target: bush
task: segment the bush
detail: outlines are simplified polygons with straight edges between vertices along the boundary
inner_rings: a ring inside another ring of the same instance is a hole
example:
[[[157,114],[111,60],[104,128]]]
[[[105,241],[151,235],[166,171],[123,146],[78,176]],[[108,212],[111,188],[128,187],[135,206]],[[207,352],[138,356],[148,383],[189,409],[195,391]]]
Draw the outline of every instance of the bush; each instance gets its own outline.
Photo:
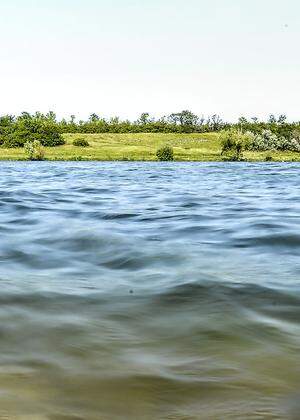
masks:
[[[245,149],[245,145],[249,143],[249,133],[244,134],[240,131],[234,130],[230,130],[228,131],[224,131],[221,135],[221,144],[222,146],[221,155],[226,155],[225,160],[239,161],[243,159],[243,150]]]
[[[12,133],[13,134],[5,135],[3,136],[1,140],[1,145],[5,148],[16,148],[23,147],[24,145],[24,139],[18,137]]]
[[[78,138],[74,140],[72,144],[74,145],[72,146],[84,147],[88,147],[89,145],[88,141],[83,138]]]
[[[54,122],[50,121],[43,121],[38,124],[36,138],[40,141],[43,146],[49,147],[53,147],[62,145],[66,144],[64,139],[60,133],[58,128],[56,124]]]
[[[9,130],[6,129],[1,136],[1,142],[4,147],[23,147],[28,142],[39,141],[41,145],[51,147],[65,144],[64,140],[55,121],[52,120],[40,115],[34,115],[24,114],[16,120],[12,122]]]
[[[33,140],[35,141],[29,141],[25,143],[24,148],[26,154],[28,158],[28,160],[44,160],[44,155],[45,157],[44,150],[41,144],[38,140]]]
[[[173,148],[169,146],[164,146],[160,148],[159,148],[156,153],[157,159],[160,161],[173,161],[174,159],[174,155]]]
[[[291,137],[286,137],[280,136],[280,137],[273,133],[269,130],[264,130],[259,134],[252,134],[252,138],[248,145],[248,150],[259,151],[266,151],[270,150],[275,151],[277,150],[282,151],[289,151],[300,152],[300,136],[298,132],[294,131],[291,135]]]

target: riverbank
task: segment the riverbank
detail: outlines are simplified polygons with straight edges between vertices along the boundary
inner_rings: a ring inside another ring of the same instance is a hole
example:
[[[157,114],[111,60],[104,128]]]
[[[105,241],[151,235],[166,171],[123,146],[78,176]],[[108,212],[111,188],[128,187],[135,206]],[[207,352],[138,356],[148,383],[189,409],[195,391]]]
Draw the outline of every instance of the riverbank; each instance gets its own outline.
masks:
[[[173,147],[174,151],[174,159],[177,161],[222,161],[220,140],[219,133],[168,134],[162,133],[141,133],[119,134],[104,133],[102,134],[77,134],[63,134],[66,144],[62,146],[45,148],[45,158],[48,160],[57,160],[70,161],[75,160],[116,161],[152,161],[157,160],[156,155],[156,150],[161,146],[167,144]],[[251,161],[265,161],[267,157],[271,156],[273,161],[300,161],[300,153],[294,152],[271,152],[244,152],[245,159]],[[24,149],[20,148],[0,148],[0,160],[26,160]],[[75,139],[84,139],[88,141],[90,147],[79,147],[72,144]]]

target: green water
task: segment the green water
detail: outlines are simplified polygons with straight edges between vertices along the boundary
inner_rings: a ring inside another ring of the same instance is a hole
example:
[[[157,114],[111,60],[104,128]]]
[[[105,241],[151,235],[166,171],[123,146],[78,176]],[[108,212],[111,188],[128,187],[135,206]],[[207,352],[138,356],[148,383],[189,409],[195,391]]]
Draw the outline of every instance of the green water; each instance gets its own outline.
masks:
[[[2,163],[0,183],[0,419],[47,419],[51,420],[90,419],[299,419],[300,291],[299,287],[300,211],[300,164],[229,164],[81,163]]]

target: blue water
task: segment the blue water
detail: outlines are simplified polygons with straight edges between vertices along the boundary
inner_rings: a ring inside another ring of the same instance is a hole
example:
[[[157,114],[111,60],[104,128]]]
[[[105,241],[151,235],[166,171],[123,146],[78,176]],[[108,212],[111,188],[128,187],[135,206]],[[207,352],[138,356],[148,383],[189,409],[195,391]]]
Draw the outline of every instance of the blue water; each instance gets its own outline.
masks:
[[[19,419],[232,419],[299,418],[300,372],[300,262],[300,164],[198,163],[33,163],[9,162],[0,164],[0,418]]]

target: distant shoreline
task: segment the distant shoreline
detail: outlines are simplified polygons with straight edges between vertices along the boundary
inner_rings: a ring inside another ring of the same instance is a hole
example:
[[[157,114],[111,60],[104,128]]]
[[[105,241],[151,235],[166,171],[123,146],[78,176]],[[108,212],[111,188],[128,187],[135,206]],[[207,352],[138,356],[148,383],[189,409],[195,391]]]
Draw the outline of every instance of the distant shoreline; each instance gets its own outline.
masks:
[[[73,134],[64,134],[65,145],[53,147],[45,147],[45,160],[50,161],[131,161],[157,161],[156,154],[157,149],[163,145],[170,145],[174,151],[174,161],[181,162],[222,162],[220,133],[194,133],[188,134],[180,133],[141,133],[115,134],[111,133],[93,134],[83,134],[75,133]],[[287,162],[300,161],[300,153],[294,152],[267,151],[263,152],[246,151],[244,155],[245,160],[249,162],[265,162],[266,158],[271,156],[271,160],[275,162]],[[27,159],[23,148],[6,148],[0,147],[0,161],[26,161]],[[90,146],[86,147],[74,146],[72,142],[76,139],[83,139],[87,141]]]

